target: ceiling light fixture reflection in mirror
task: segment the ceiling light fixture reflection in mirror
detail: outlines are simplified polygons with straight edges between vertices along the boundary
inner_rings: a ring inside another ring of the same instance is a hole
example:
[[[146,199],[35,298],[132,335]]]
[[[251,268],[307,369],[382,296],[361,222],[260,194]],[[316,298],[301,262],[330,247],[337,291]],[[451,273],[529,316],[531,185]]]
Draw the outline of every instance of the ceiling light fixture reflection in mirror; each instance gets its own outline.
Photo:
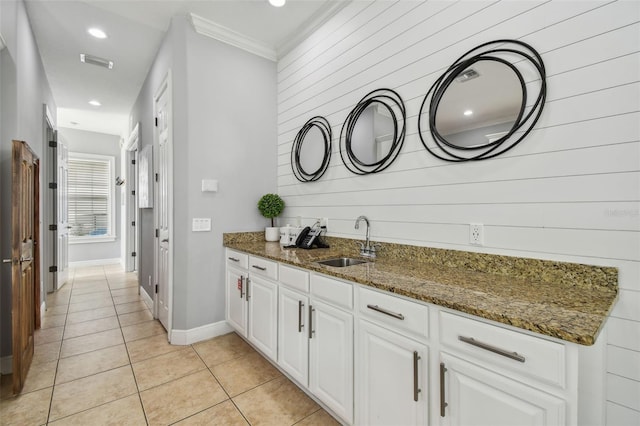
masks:
[[[291,164],[294,176],[301,182],[309,182],[318,180],[325,172],[328,167],[330,160],[332,147],[331,143],[332,135],[331,127],[329,123],[324,117],[317,116],[308,120],[299,131],[296,136],[293,143],[291,153]]]
[[[398,155],[405,139],[405,128],[406,112],[403,100],[398,93],[390,89],[377,89],[363,97],[346,118],[340,134],[340,155],[347,169],[353,173],[361,175],[380,172],[390,166]]]
[[[546,97],[546,71],[541,57],[530,45],[517,40],[495,40],[481,45],[469,51],[452,64],[443,75],[439,77],[426,94],[421,105],[418,123],[419,135],[423,145],[431,154],[445,161],[456,162],[489,159],[510,150],[523,140],[533,128],[542,113]],[[426,139],[425,123],[427,119],[431,140]]]

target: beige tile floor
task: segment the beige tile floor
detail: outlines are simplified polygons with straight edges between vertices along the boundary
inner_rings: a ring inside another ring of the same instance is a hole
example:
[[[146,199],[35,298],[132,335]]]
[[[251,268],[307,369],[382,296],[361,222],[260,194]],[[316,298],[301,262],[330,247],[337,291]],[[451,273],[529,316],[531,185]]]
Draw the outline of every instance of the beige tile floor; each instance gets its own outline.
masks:
[[[71,272],[70,281],[57,292],[47,296],[48,309],[42,320],[42,328],[36,331],[34,358],[23,390],[19,396],[11,396],[11,375],[0,378],[0,425],[169,425],[336,425],[336,421],[238,336],[233,333],[188,346],[174,346],[167,343],[166,333],[160,323],[155,320],[138,294],[136,277],[113,265],[78,269]]]

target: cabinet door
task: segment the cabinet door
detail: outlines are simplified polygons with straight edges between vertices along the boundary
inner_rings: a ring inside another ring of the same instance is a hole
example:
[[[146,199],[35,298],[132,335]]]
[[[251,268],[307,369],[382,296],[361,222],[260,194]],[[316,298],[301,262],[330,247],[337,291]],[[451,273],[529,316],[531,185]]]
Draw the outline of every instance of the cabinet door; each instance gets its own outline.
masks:
[[[517,425],[538,426],[561,425],[565,424],[565,402],[558,398],[463,360],[443,353],[441,359],[445,369],[445,400],[448,404],[445,410],[444,424],[455,426],[459,425],[490,426],[510,426]]]
[[[234,268],[227,267],[226,288],[226,317],[227,321],[238,333],[245,337],[247,336],[247,312],[246,293],[245,295],[247,273]]]
[[[248,339],[265,355],[275,361],[277,360],[277,301],[278,288],[276,284],[266,279],[251,274],[247,288],[249,304],[249,316]]]
[[[304,386],[308,386],[308,357],[309,353],[308,348],[308,333],[307,324],[308,297],[294,291],[281,287],[279,291],[278,352],[278,364],[297,381]]]
[[[423,425],[428,417],[427,413],[428,407],[428,350],[426,346],[406,337],[360,319],[358,331],[359,350],[356,371],[357,405],[357,423],[364,425]]]
[[[345,312],[311,298],[310,303],[310,317],[311,337],[309,341],[309,388],[311,392],[329,407],[333,411],[349,424],[353,423],[353,319],[352,314]]]

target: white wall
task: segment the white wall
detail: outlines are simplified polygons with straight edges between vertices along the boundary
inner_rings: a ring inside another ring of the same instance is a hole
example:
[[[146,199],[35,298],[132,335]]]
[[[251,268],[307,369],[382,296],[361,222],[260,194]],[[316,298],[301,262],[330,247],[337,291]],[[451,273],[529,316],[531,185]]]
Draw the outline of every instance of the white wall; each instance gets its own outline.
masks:
[[[41,195],[40,199],[41,225],[40,242],[45,244],[42,222],[44,215],[45,186],[43,177],[48,173],[44,157],[46,144],[44,138],[43,104],[47,104],[55,119],[56,106],[49,86],[26,12],[23,0],[0,1],[0,30],[7,44],[6,48],[2,50],[0,64],[1,107],[0,126],[0,207],[0,258],[11,258],[11,164],[12,140],[25,140],[40,159],[40,181]],[[11,355],[11,267],[3,266],[0,271],[0,357]],[[45,293],[42,287],[45,271],[41,260],[41,294],[44,299]]]
[[[276,190],[276,67],[275,63],[209,38],[196,34],[183,16],[173,17],[173,21],[132,111],[132,122],[141,121],[141,146],[153,143],[153,96],[167,71],[171,69],[173,89],[173,204],[174,232],[172,247],[174,259],[173,282],[173,330],[187,330],[224,320],[224,267],[222,237],[223,232],[255,230],[265,225],[265,220],[260,216],[256,206],[260,195]],[[153,260],[153,210],[142,209],[141,231],[140,278],[142,284],[147,286],[150,275],[154,283]],[[191,232],[192,218],[208,217],[212,219],[212,232]],[[201,193],[201,179],[218,179],[220,190],[216,193]],[[157,156],[154,152],[154,162],[157,170]]]
[[[363,213],[371,219],[373,240],[619,267],[620,297],[608,321],[606,407],[609,425],[640,424],[640,132],[640,2],[494,2],[478,1],[446,2],[352,2],[278,63],[278,191],[286,201],[285,220],[292,222],[300,215],[307,224],[319,217],[329,217],[329,235],[363,239],[363,231],[354,230],[355,217]],[[541,53],[547,69],[548,95],[544,112],[534,131],[516,148],[494,160],[452,165],[429,155],[416,136],[419,105],[431,84],[454,60],[477,44],[501,38],[515,38],[529,43]],[[357,101],[370,90],[385,87],[397,90],[403,98],[407,109],[407,139],[394,165],[379,175],[356,176],[347,171],[338,154],[338,137],[342,123]],[[328,172],[316,183],[299,183],[294,178],[289,163],[291,144],[299,128],[313,115],[324,115],[334,127],[333,154]],[[468,223],[484,223],[485,246],[479,248],[468,245]]]
[[[115,176],[121,176],[120,145],[120,136],[67,128],[59,128],[58,137],[59,141],[65,145],[70,153],[81,153],[94,154],[114,157]],[[115,208],[115,217],[113,223],[115,227],[115,241],[88,243],[69,243],[69,263],[119,259],[121,254],[121,247],[120,243],[121,237],[121,187],[115,186],[114,198]]]

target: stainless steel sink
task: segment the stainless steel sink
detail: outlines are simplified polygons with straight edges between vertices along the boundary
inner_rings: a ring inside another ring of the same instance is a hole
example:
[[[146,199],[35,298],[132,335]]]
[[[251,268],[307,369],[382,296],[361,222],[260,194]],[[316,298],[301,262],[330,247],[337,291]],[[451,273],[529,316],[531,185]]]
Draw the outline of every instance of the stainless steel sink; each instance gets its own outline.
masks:
[[[361,264],[367,262],[365,260],[354,258],[342,257],[340,258],[330,259],[319,261],[317,263],[328,266],[337,267],[346,267]]]

